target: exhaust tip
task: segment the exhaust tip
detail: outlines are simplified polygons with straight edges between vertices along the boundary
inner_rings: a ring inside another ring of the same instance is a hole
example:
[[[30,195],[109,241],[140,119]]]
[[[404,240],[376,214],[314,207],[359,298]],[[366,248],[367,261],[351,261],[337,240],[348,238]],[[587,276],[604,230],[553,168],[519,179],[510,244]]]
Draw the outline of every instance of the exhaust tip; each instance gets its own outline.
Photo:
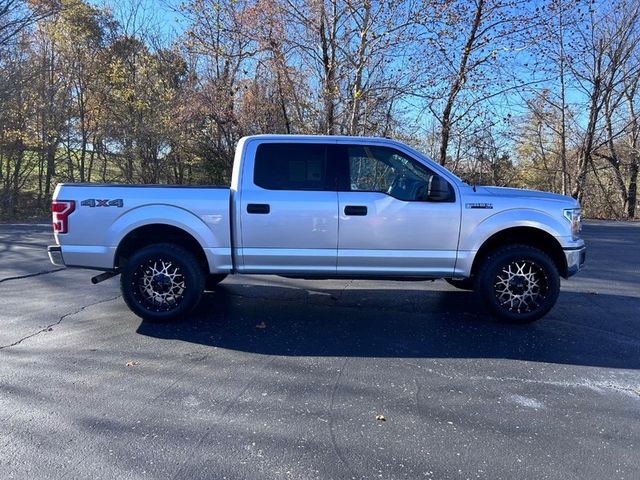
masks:
[[[91,278],[91,283],[95,285],[111,278],[119,274],[119,272],[117,271],[107,271],[102,273]]]

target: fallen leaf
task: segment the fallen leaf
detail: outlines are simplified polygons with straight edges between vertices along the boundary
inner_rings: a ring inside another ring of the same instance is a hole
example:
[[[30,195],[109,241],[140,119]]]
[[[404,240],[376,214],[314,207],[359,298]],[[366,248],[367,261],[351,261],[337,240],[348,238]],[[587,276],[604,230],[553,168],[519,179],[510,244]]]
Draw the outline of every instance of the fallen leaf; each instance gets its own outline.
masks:
[[[265,329],[266,327],[266,325],[264,321],[260,322],[257,326],[256,324],[256,328],[261,329]]]
[[[131,360],[126,363],[127,368],[128,367],[130,367],[140,365],[140,362],[132,360]]]
[[[380,414],[379,414],[374,418],[379,421],[384,421],[382,422],[386,421],[386,419],[384,415]]]

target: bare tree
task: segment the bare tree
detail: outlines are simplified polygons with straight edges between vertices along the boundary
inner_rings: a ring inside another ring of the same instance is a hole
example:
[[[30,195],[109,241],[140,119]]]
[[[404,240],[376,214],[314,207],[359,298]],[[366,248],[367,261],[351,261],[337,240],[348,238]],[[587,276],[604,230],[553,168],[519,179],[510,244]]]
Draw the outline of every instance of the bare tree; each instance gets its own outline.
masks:
[[[636,217],[637,205],[638,178],[640,167],[640,122],[638,116],[637,105],[639,90],[638,91],[640,76],[629,77],[625,83],[624,88],[624,94],[627,110],[628,126],[625,133],[625,141],[628,152],[628,174],[627,197],[626,201],[627,209],[627,217],[632,219]],[[636,54],[636,62],[639,60]]]
[[[17,39],[20,32],[38,22],[60,10],[60,3],[55,0],[33,0],[29,1],[21,0],[0,0],[0,48]]]
[[[558,139],[559,147],[557,153],[561,178],[561,185],[559,190],[563,195],[568,195],[570,191],[570,185],[569,164],[567,154],[567,142],[569,134],[567,122],[570,114],[567,99],[567,86],[569,73],[567,67],[568,57],[572,56],[570,45],[577,30],[580,5],[576,1],[564,0],[551,0],[545,12],[538,17],[540,21],[535,35],[534,54],[538,60],[535,65],[548,80],[544,82],[546,86],[543,97],[539,95],[539,89],[534,89],[533,94],[544,101],[545,108],[551,108],[558,115],[537,115],[538,119],[543,121],[548,120],[546,126],[552,130]]]
[[[570,66],[578,87],[588,100],[587,107],[588,120],[581,136],[581,144],[578,152],[577,173],[572,195],[583,202],[587,175],[597,150],[601,145],[608,145],[610,162],[613,166],[618,162],[612,142],[617,134],[613,132],[611,119],[614,110],[622,104],[622,88],[628,80],[637,77],[640,72],[640,64],[633,63],[640,40],[640,3],[632,0],[620,2],[608,8],[603,6],[599,12],[593,9],[589,11],[587,28],[580,29],[580,48],[584,49],[585,54],[573,60]],[[608,139],[603,139],[601,126],[603,119],[605,124],[604,132]],[[624,183],[619,181],[620,188],[624,187]]]
[[[425,69],[418,87],[411,94],[426,101],[426,109],[439,124],[440,136],[438,159],[443,166],[447,161],[449,143],[456,127],[461,131],[482,118],[493,101],[510,92],[523,88],[527,83],[513,75],[515,53],[530,43],[529,32],[538,15],[523,7],[524,1],[475,0],[471,3],[464,1],[433,0],[428,2],[423,19],[423,31],[420,37],[423,47],[422,57],[430,59],[430,69]]]

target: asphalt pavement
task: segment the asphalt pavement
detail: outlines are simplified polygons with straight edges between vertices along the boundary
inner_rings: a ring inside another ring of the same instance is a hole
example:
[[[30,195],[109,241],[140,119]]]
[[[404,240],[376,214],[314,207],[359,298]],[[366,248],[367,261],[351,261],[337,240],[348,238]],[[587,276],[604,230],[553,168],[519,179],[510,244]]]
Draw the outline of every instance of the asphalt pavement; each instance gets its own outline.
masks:
[[[0,479],[8,479],[490,479],[640,479],[640,223],[588,222],[583,231],[588,248],[586,269],[562,284],[560,299],[551,313],[535,324],[523,326],[498,325],[484,311],[473,294],[457,290],[444,282],[308,281],[252,276],[228,277],[215,292],[209,293],[191,319],[172,324],[141,321],[124,306],[116,277],[93,287],[88,280],[95,272],[55,267],[48,262],[45,247],[52,242],[50,227],[0,225]]]

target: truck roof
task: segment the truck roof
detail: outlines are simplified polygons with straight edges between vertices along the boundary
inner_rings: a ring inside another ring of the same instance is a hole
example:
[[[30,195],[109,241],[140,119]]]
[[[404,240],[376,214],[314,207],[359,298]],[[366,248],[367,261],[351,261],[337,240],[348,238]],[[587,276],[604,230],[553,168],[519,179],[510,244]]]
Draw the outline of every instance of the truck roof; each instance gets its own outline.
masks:
[[[388,143],[401,144],[401,142],[385,137],[345,136],[347,135],[312,135],[290,134],[262,134],[258,135],[255,135],[243,137],[243,140],[257,139],[266,140],[280,140],[285,141],[289,140],[302,141],[322,141],[320,142],[334,141],[338,143],[347,142],[365,143],[366,142],[383,142]]]

